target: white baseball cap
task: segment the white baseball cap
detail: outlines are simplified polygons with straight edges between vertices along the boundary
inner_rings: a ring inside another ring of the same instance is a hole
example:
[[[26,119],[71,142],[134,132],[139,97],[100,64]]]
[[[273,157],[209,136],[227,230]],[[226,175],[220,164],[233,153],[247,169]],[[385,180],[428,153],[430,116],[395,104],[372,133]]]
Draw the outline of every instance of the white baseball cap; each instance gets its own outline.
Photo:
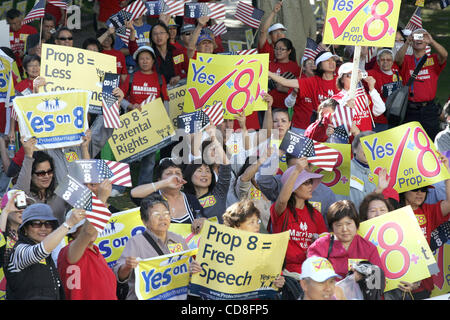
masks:
[[[319,63],[327,60],[333,57],[339,58],[338,57],[338,56],[330,52],[327,52],[323,54],[316,58],[315,62],[315,66],[317,67]]]
[[[349,73],[353,71],[353,62],[349,62],[342,64],[339,68],[338,73],[338,77],[340,77],[344,74],[345,74]]]
[[[277,23],[273,24],[268,30],[268,34],[269,33],[273,31],[281,29],[285,31],[287,30],[283,24],[279,23]]]
[[[302,265],[302,272],[299,279],[309,278],[317,282],[323,282],[331,278],[336,277],[341,277],[335,273],[334,269],[330,262],[325,258],[316,256],[312,256],[305,260]]]

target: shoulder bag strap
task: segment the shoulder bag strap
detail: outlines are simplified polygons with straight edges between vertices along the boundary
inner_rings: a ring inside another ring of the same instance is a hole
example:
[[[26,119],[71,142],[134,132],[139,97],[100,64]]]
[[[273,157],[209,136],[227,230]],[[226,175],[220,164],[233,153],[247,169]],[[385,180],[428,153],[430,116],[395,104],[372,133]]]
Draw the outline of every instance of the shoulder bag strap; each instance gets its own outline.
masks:
[[[157,252],[160,255],[164,255],[164,254],[161,249],[150,235],[145,231],[143,233],[144,236],[150,244]]]
[[[416,78],[421,69],[425,63],[428,57],[426,54],[419,60],[419,61],[416,66],[413,73],[407,83],[407,86],[411,86],[414,81]]]
[[[332,251],[333,246],[334,242],[334,235],[332,234],[330,238],[330,242],[328,251],[327,256],[327,260],[328,260]]]

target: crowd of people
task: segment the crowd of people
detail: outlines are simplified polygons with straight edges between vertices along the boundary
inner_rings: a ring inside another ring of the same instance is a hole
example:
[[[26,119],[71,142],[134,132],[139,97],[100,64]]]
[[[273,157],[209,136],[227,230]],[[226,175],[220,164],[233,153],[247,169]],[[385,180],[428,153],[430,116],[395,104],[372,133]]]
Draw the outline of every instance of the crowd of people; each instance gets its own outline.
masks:
[[[418,121],[439,149],[441,166],[449,171],[449,162],[444,153],[450,149],[450,134],[447,127],[441,131],[441,122],[450,122],[450,105],[441,108],[436,98],[438,77],[446,65],[448,51],[425,29],[398,29],[394,48],[362,48],[358,74],[367,102],[364,111],[355,113],[348,133],[352,151],[351,172],[354,181],[347,196],[336,194],[322,182],[323,175],[316,172],[305,156],[299,158],[272,147],[273,141],[281,142],[290,130],[319,142],[333,142],[335,128],[329,116],[341,105],[357,110],[355,99],[350,97],[354,48],[346,47],[341,57],[338,53],[343,47],[323,45],[321,33],[314,41],[324,49],[313,58],[300,55],[288,38],[286,26],[273,22],[283,5],[281,0],[265,15],[256,44],[259,53],[269,53],[269,92],[263,96],[268,108],[247,116],[240,112],[235,119],[225,119],[219,126],[210,125],[206,130],[182,137],[190,146],[189,163],[181,163],[172,155],[173,143],[140,159],[137,179],[129,193],[131,200],[138,206],[145,231],[130,238],[115,266],[109,267],[95,242],[98,232],[86,218],[86,210],[73,208],[54,192],[67,173],[71,160],[101,158],[101,152],[114,129],[104,128],[102,115],[89,115],[89,127],[80,146],[37,151],[35,138],[24,140],[4,103],[0,107],[0,128],[5,133],[0,139],[0,153],[2,160],[0,233],[0,264],[5,276],[0,282],[0,291],[5,291],[5,299],[60,299],[97,300],[136,299],[134,270],[139,260],[171,253],[178,244],[180,251],[189,249],[184,238],[168,230],[171,223],[190,223],[192,232],[199,233],[205,220],[211,219],[230,227],[251,232],[277,233],[289,230],[290,236],[281,274],[273,283],[283,297],[310,300],[348,299],[338,282],[350,275],[357,284],[363,283],[365,276],[352,261],[361,260],[379,270],[382,283],[386,271],[375,245],[358,235],[358,224],[410,204],[416,216],[424,216],[422,230],[429,243],[432,231],[448,220],[450,209],[450,180],[398,194],[390,185],[386,168],[382,169],[375,185],[360,139],[394,127],[386,115],[386,100],[401,82],[405,85],[429,45],[432,51],[410,91],[405,122]],[[132,1],[99,1],[101,9],[96,34],[82,41],[82,48],[115,56],[121,81],[113,93],[119,100],[122,114],[139,108],[150,95],[169,102],[168,89],[184,81],[188,75],[189,60],[196,58],[197,53],[221,54],[225,52],[220,36],[216,37],[209,28],[216,23],[208,17],[175,19],[163,13],[149,24],[145,15],[127,23],[130,34],[128,46],[117,36],[114,28],[105,24],[106,20]],[[22,22],[24,13],[12,8],[5,15],[11,31],[11,48],[0,48],[18,64],[13,78],[16,95],[35,93],[47,82],[40,69],[42,43],[73,47],[76,34],[64,25],[64,17],[47,12],[42,21],[42,31]],[[368,299],[424,299],[429,297],[434,285],[431,277],[414,283],[402,281],[396,289],[384,293],[383,286],[375,293],[363,296]],[[129,194],[123,189],[105,181],[86,185],[113,213],[121,210],[107,203],[111,196]],[[194,260],[190,266],[190,273],[201,272],[201,266]],[[20,147],[15,154],[8,154],[8,147],[16,143]],[[23,191],[25,195],[25,206],[17,205]],[[263,141],[257,133],[264,129],[268,133]],[[67,236],[70,240],[64,248],[60,242]],[[262,149],[256,159],[250,155]],[[275,168],[269,165],[273,160],[278,164]],[[292,283],[299,293],[293,294]],[[11,178],[13,187],[7,188]]]

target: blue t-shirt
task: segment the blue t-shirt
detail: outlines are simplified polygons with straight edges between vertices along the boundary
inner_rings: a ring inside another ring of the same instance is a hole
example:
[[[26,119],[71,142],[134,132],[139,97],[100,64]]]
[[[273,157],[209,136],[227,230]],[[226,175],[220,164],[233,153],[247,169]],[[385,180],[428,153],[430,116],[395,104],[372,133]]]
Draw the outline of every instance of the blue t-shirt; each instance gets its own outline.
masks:
[[[145,23],[141,26],[135,26],[136,34],[136,40],[137,44],[139,47],[145,45],[151,46],[150,45],[150,31],[152,27],[151,25]],[[119,50],[122,48],[127,48],[127,45],[118,37],[116,37],[115,40],[114,49]],[[135,67],[137,65],[136,64],[132,56],[133,55],[127,55],[126,58],[126,63],[127,67],[131,66]]]

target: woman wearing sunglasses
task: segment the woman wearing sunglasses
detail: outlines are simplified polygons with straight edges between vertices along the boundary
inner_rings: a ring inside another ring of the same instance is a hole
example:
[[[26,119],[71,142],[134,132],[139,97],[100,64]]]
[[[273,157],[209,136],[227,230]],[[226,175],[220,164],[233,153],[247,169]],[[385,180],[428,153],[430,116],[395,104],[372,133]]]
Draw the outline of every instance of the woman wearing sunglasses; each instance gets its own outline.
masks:
[[[38,203],[28,207],[23,211],[22,218],[22,222],[18,230],[19,239],[15,245],[11,253],[8,264],[5,271],[7,281],[6,292],[6,296],[8,300],[59,300],[64,299],[64,290],[57,270],[51,255],[52,252],[66,235],[72,227],[85,218],[85,210],[74,209],[74,214],[70,215],[62,225],[58,227],[58,222],[54,215],[49,205]]]
[[[44,152],[42,151],[36,151],[36,138],[31,138],[26,141],[22,140],[25,155],[19,175],[16,184],[13,188],[25,191],[26,195],[30,197],[38,203],[45,203],[50,206],[59,223],[63,223],[65,219],[65,213],[71,208],[62,198],[57,196],[54,192],[57,186],[57,182],[54,173],[55,168],[53,158]]]

